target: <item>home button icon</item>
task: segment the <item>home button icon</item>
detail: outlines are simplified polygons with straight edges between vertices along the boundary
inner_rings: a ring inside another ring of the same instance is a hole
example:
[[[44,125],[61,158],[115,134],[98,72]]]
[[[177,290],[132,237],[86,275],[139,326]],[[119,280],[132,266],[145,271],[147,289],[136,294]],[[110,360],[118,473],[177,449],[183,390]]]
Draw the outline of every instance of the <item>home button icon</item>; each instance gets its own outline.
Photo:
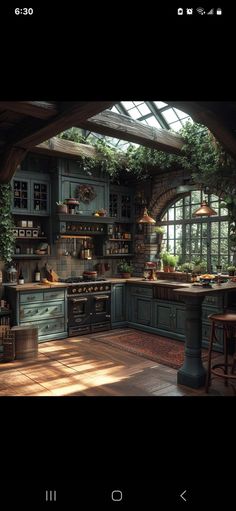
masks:
[[[123,495],[121,490],[113,490],[111,494],[111,498],[113,502],[114,501],[117,502],[122,501]]]

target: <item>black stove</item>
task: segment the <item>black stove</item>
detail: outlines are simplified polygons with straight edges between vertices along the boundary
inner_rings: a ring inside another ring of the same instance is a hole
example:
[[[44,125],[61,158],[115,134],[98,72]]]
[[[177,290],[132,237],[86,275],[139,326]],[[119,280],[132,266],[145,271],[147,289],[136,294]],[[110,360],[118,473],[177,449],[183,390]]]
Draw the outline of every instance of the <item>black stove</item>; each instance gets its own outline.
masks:
[[[111,328],[111,284],[104,278],[97,277],[96,279],[90,280],[85,277],[69,277],[65,279],[59,279],[63,282],[68,284],[68,330],[69,336],[86,333],[107,330]]]

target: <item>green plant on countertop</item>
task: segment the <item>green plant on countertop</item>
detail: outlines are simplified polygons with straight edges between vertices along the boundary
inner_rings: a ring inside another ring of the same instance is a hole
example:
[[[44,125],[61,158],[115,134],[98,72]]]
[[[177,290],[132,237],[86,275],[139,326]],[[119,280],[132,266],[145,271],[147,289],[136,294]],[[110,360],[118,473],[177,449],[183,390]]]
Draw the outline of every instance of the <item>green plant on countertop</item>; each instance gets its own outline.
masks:
[[[232,265],[231,265],[227,267],[227,272],[228,270],[229,275],[234,276],[236,270],[236,266]]]
[[[163,266],[169,266],[169,262],[170,254],[167,252],[162,252],[160,255],[160,257],[163,263]]]
[[[118,265],[119,266],[117,266],[119,273],[132,273],[133,269],[133,268],[132,264],[127,262],[127,261],[123,260],[125,261],[121,261]]]
[[[176,255],[177,256],[171,255],[169,255],[168,260],[168,265],[171,267],[176,267],[179,257]]]
[[[10,263],[12,260],[15,248],[15,236],[13,230],[15,226],[11,212],[12,204],[12,190],[10,184],[2,184],[0,187],[0,259],[6,263]]]
[[[203,260],[202,261],[199,259],[195,259],[197,260],[193,261],[193,270],[195,273],[199,273],[206,272],[207,270],[207,262]]]
[[[180,270],[187,273],[191,273],[193,271],[194,265],[194,264],[190,262],[185,262],[187,263],[183,263],[180,267]]]

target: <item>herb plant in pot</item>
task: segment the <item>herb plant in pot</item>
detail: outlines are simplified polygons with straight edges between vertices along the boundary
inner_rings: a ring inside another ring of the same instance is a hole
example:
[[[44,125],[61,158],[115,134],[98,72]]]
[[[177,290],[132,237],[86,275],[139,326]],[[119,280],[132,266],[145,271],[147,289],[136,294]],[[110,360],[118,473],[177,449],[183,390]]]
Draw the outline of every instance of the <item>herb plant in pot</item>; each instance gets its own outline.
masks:
[[[133,266],[126,261],[122,261],[122,262],[118,264],[118,270],[121,274],[123,278],[130,278],[133,270]]]
[[[174,272],[178,261],[178,256],[170,255],[169,256],[169,261],[168,259],[169,266],[169,270],[170,272]]]
[[[168,252],[164,252],[161,254],[161,258],[163,263],[163,268],[164,272],[169,272],[169,260],[170,254]]]
[[[236,267],[233,265],[229,266],[228,265],[227,269],[229,276],[233,276],[235,275]]]

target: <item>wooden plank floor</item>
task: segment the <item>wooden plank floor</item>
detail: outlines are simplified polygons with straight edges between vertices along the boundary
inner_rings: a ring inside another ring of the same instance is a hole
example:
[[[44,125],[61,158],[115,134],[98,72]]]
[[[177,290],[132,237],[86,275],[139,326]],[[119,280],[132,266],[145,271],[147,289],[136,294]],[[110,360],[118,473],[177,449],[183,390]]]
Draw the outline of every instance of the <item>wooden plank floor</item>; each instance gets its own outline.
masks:
[[[177,370],[154,362],[98,341],[95,333],[88,336],[83,336],[48,342],[39,344],[38,360],[18,360],[8,363],[0,363],[0,396],[195,396],[206,396],[204,389],[196,390],[183,386],[177,385]],[[235,395],[235,388],[230,385],[226,387],[218,377],[213,381],[209,391],[209,396],[218,395]]]

